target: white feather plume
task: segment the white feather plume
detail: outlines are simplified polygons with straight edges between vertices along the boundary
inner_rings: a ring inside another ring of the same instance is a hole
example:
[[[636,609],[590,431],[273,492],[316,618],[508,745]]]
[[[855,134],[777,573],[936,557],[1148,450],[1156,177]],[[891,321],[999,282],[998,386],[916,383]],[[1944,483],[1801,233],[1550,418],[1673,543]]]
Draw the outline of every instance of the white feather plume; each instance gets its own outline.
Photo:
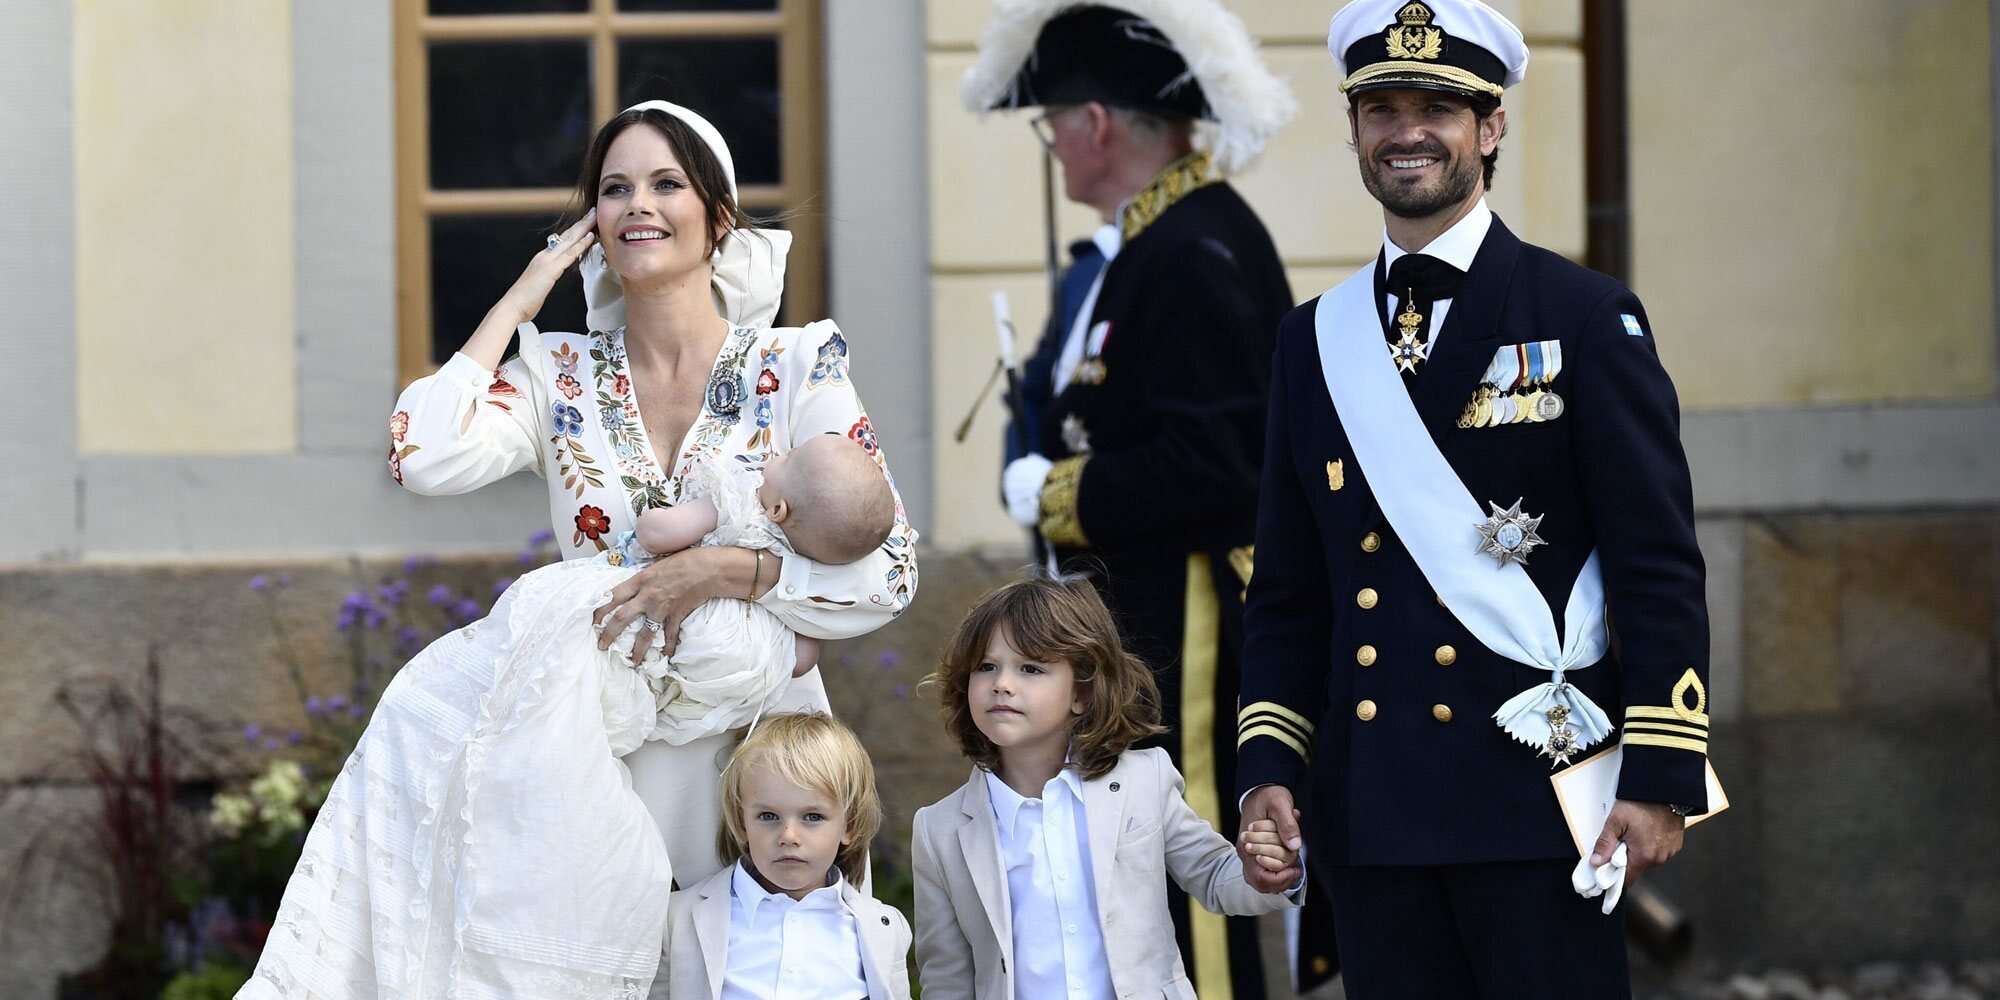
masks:
[[[980,36],[977,59],[962,81],[960,94],[968,110],[983,113],[1008,96],[1045,23],[1070,8],[1101,5],[1124,10],[1150,21],[1171,42],[1189,66],[1217,120],[1212,127],[1197,130],[1222,174],[1235,174],[1248,166],[1261,154],[1268,141],[1296,116],[1297,107],[1288,85],[1265,68],[1255,43],[1240,19],[1215,0],[1107,0],[1102,4],[1081,0],[995,0],[995,16]]]

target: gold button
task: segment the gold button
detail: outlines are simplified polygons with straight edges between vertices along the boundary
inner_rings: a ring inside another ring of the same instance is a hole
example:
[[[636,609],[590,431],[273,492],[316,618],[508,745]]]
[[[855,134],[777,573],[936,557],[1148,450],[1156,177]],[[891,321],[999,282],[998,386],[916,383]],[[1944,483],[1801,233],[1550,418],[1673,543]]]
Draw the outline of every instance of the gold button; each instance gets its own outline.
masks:
[[[1377,650],[1371,645],[1362,645],[1357,651],[1356,658],[1359,665],[1363,667],[1372,666],[1377,660]]]
[[[1433,705],[1432,713],[1435,719],[1440,722],[1449,722],[1452,718],[1452,711],[1449,706],[1442,704]]]
[[[1377,706],[1372,700],[1361,700],[1356,707],[1356,715],[1362,722],[1370,721],[1376,716]]]
[[[1374,608],[1378,602],[1377,592],[1372,588],[1364,588],[1358,592],[1356,599],[1359,607],[1365,610]]]
[[[1455,649],[1450,645],[1442,645],[1435,651],[1435,660],[1440,665],[1449,666],[1455,663],[1457,656]]]
[[[1371,531],[1364,535],[1360,544],[1363,551],[1370,553],[1376,552],[1381,547],[1381,539],[1379,534]]]

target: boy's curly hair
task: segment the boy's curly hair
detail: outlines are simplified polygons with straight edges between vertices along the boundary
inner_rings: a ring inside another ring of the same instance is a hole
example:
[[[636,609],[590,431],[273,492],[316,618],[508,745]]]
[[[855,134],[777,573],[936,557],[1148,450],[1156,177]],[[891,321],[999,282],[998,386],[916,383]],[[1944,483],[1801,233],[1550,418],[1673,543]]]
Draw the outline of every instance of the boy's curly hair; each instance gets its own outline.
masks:
[[[997,629],[1005,629],[1008,643],[1023,656],[1048,662],[1063,661],[1070,664],[1085,712],[1073,719],[1071,762],[1087,780],[1110,772],[1123,752],[1141,739],[1167,731],[1160,724],[1159,688],[1149,667],[1125,649],[1110,612],[1088,580],[1035,578],[1011,582],[981,597],[954,632],[935,671],[923,681],[939,689],[941,721],[967,757],[984,770],[996,769],[1000,752],[977,727],[968,700],[969,676],[985,659],[987,646]]]

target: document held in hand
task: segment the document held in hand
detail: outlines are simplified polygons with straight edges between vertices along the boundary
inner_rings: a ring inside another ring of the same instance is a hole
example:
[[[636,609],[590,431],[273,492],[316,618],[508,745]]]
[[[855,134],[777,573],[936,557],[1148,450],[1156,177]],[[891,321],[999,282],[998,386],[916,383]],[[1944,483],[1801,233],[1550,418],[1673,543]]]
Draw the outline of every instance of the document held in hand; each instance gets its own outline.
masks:
[[[1622,747],[1615,745],[1551,776],[1551,780],[1566,821],[1581,856],[1587,856],[1594,846],[1615,803],[1622,757]],[[1700,815],[1687,817],[1686,823],[1690,827],[1727,809],[1730,803],[1710,762],[1705,771],[1707,811]]]

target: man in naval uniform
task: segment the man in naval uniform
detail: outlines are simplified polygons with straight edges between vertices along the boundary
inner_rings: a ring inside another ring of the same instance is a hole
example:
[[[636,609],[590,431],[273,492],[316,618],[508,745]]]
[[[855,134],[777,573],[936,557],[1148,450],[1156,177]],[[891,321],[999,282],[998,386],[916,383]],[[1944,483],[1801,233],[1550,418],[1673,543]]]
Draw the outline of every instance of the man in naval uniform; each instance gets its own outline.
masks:
[[[1120,0],[1117,7],[1064,0],[1000,0],[962,90],[971,111],[1037,108],[1036,130],[1062,168],[1064,195],[1095,210],[1105,225],[1091,239],[1105,263],[1093,274],[1072,272],[1070,285],[1083,290],[1070,324],[1052,323],[1040,354],[1053,360],[1026,373],[1047,383],[1023,389],[1037,432],[1029,451],[1005,468],[1002,488],[1011,516],[1040,533],[1062,571],[1088,574],[1119,618],[1127,643],[1157,672],[1168,731],[1162,742],[1186,777],[1189,804],[1227,836],[1236,830],[1231,717],[1235,707],[1243,588],[1249,573],[1270,354],[1278,322],[1294,302],[1272,240],[1257,216],[1223,177],[1246,166],[1295,112],[1289,89],[1265,68],[1243,23],[1214,0]],[[1175,891],[1175,921],[1197,990],[1204,999],[1264,996],[1254,921],[1208,915]],[[1331,954],[1302,955],[1302,967],[1331,971]],[[1213,122],[1198,145],[1195,122]],[[1086,251],[1077,267],[1096,267]]]
[[[1617,282],[1517,239],[1484,203],[1506,123],[1502,92],[1522,78],[1529,55],[1519,30],[1490,7],[1472,0],[1355,0],[1333,18],[1330,37],[1364,187],[1384,207],[1385,239],[1379,260],[1287,316],[1278,335],[1257,532],[1257,565],[1247,600],[1238,775],[1243,824],[1270,817],[1288,834],[1302,827],[1319,887],[1332,896],[1348,996],[1374,998],[1629,997],[1620,893],[1625,880],[1677,853],[1686,816],[1705,805],[1708,625],[1676,399],[1639,299]],[[1621,755],[1613,808],[1582,859],[1551,786],[1551,771],[1611,748]],[[1296,798],[1310,797],[1309,813],[1293,825]]]

